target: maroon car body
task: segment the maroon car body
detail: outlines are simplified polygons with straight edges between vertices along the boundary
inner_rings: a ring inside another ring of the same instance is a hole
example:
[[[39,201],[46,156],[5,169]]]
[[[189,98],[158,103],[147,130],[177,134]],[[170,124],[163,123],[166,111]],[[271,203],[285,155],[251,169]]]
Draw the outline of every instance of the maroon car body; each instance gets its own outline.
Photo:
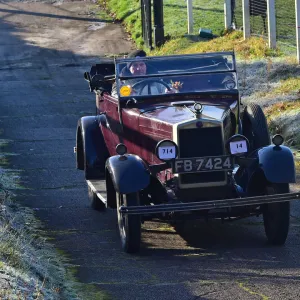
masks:
[[[188,218],[208,218],[237,219],[263,213],[266,233],[270,242],[274,244],[283,244],[287,236],[289,220],[289,201],[300,194],[289,194],[289,183],[295,182],[295,170],[292,152],[288,147],[283,146],[281,137],[277,136],[273,141],[275,145],[271,145],[266,119],[260,107],[255,104],[241,106],[234,53],[228,52],[140,58],[147,66],[147,75],[132,75],[127,68],[136,58],[123,58],[103,61],[92,67],[90,72],[85,72],[85,79],[89,82],[90,90],[96,92],[96,115],[80,118],[77,128],[77,168],[85,171],[86,180],[105,181],[107,194],[106,201],[102,202],[90,191],[93,207],[97,209],[117,208],[119,228],[123,249],[127,252],[138,252],[141,235],[141,222],[153,218],[184,220]],[[274,207],[279,208],[275,214]]]

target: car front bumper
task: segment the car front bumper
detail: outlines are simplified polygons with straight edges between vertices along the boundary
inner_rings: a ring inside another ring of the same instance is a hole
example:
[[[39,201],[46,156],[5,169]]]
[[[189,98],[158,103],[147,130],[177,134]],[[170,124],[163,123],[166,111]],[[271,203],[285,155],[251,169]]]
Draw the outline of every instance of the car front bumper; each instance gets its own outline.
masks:
[[[135,214],[142,215],[177,212],[183,212],[215,209],[235,207],[239,207],[257,205],[257,206],[270,203],[285,202],[295,200],[300,200],[300,191],[295,193],[281,194],[261,196],[238,198],[219,200],[214,200],[198,202],[189,202],[181,203],[163,204],[143,206],[121,206],[119,209],[120,213],[126,215],[131,215]]]

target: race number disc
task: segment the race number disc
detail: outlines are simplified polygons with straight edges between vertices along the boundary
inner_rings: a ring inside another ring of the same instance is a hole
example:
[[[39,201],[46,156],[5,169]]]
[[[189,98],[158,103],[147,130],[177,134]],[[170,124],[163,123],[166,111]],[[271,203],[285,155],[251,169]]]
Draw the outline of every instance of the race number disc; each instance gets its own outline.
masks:
[[[120,95],[122,96],[126,96],[124,97],[129,96],[130,96],[132,91],[132,88],[129,86],[122,86],[120,89]]]
[[[242,141],[230,142],[230,150],[231,154],[235,154],[246,153],[248,152],[248,149],[246,140],[240,140]]]

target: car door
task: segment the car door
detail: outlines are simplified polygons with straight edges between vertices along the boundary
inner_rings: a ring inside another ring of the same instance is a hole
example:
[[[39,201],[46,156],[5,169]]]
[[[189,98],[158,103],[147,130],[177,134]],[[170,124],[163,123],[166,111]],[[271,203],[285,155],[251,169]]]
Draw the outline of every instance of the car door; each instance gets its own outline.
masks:
[[[116,153],[115,148],[118,143],[120,143],[120,135],[122,131],[122,129],[119,118],[118,107],[118,100],[108,94],[104,94],[106,95],[103,95],[103,101],[101,106],[103,107],[103,113],[105,114],[105,118],[102,119],[101,123],[101,127],[104,138],[110,155],[115,155]]]
[[[122,108],[122,126],[123,124],[122,142],[126,145],[128,152],[128,153],[135,154],[141,156],[141,152],[142,142],[144,137],[141,134],[139,128],[139,123],[138,123],[140,111],[136,108]]]
[[[139,128],[139,117],[140,113],[139,109],[133,108],[123,108],[119,114],[118,107],[118,99],[107,94],[104,98],[103,104],[103,108],[106,116],[106,121],[101,123],[102,127],[102,130],[110,155],[116,155],[115,147],[120,143],[124,143],[127,147],[128,153],[137,155],[141,156],[142,152],[143,138],[144,138],[141,134]]]

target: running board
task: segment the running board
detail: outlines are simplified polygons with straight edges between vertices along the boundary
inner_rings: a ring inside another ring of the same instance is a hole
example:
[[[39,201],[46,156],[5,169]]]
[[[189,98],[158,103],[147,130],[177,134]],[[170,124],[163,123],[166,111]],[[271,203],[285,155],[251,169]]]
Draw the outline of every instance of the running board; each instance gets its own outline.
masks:
[[[106,184],[105,180],[101,179],[99,180],[86,180],[86,181],[88,185],[91,189],[106,206],[107,200]]]
[[[283,202],[300,199],[300,192],[295,193],[280,194],[264,196],[260,196],[241,198],[237,198],[221,200],[217,200],[197,202],[190,202],[171,204],[163,204],[143,206],[121,206],[119,210],[121,214],[141,214],[145,215],[152,214],[164,213],[177,212],[182,212],[202,210],[218,209],[222,208],[237,207],[253,205],[258,205],[270,203]]]

